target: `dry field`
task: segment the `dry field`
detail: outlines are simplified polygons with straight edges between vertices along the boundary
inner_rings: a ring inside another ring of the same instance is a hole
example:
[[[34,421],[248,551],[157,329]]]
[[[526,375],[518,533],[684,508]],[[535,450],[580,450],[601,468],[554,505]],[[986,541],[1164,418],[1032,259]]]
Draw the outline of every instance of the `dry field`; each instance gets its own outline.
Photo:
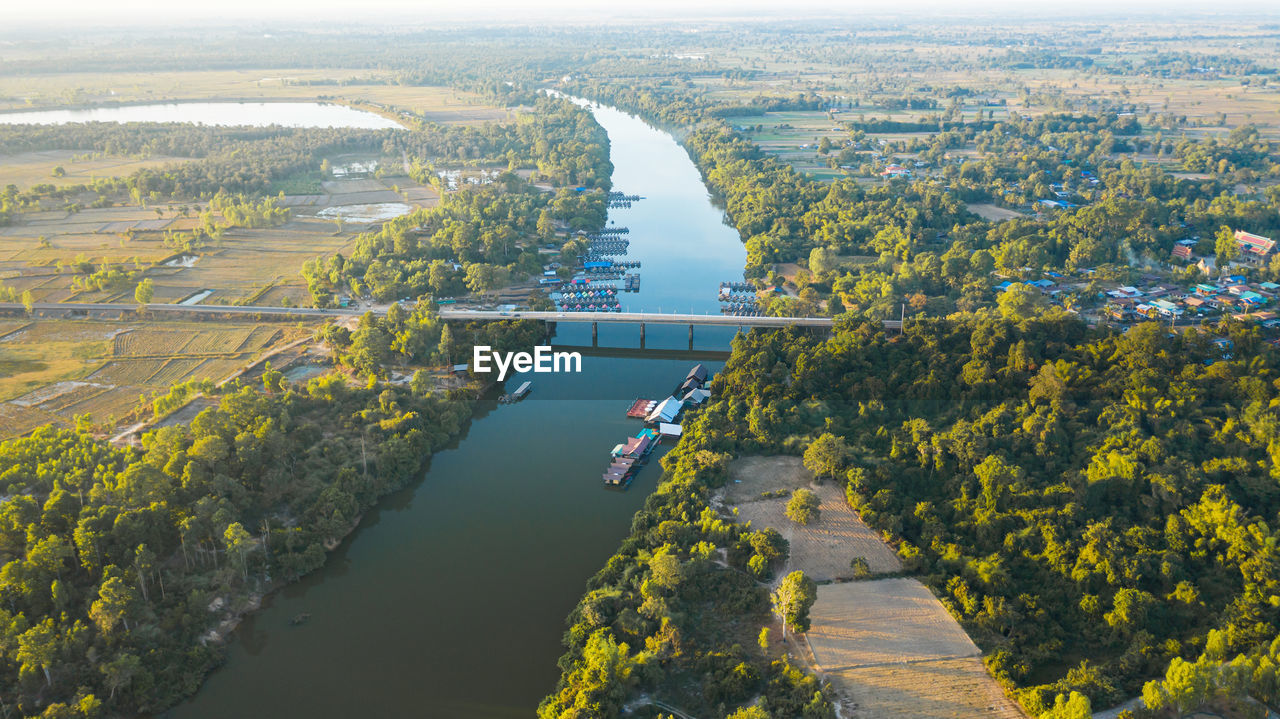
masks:
[[[68,424],[78,415],[89,414],[97,423],[124,417],[138,406],[140,396],[166,392],[172,384],[195,378],[222,381],[266,353],[309,334],[311,329],[299,329],[296,325],[208,322],[34,320],[0,320],[0,438],[24,434],[44,423]]]
[[[749,522],[755,528],[773,527],[790,542],[790,556],[785,572],[798,567],[818,582],[853,578],[850,561],[855,557],[865,557],[873,573],[889,573],[901,571],[901,566],[895,553],[849,507],[841,489],[830,482],[811,489],[821,498],[820,519],[805,527],[787,519],[784,514],[788,497],[760,498],[761,493],[810,486],[811,476],[797,457],[753,457],[736,460],[731,467],[731,481],[726,492],[725,502],[737,507],[739,522]]]
[[[1025,216],[1015,211],[990,204],[980,203],[972,203],[967,205],[967,209],[971,212],[987,220],[994,221],[1002,221],[1012,219],[1016,219]]]
[[[880,719],[887,716],[934,719],[986,716],[1014,719],[1024,716],[986,671],[979,650],[935,596],[915,578],[901,578],[840,582],[852,575],[849,564],[854,556],[864,556],[874,573],[901,572],[897,555],[849,509],[841,489],[831,482],[813,488],[810,475],[798,457],[743,457],[730,464],[730,479],[722,498],[723,506],[737,508],[737,521],[776,528],[791,544],[787,565],[777,576],[799,569],[821,583],[811,615],[812,626],[805,638],[815,666],[837,689],[844,719]],[[821,499],[819,521],[805,527],[783,516],[787,497],[762,498],[761,494],[809,486]]]
[[[422,114],[429,120],[441,123],[470,124],[509,119],[508,110],[487,104],[477,95],[444,87],[383,84],[361,84],[360,80],[384,80],[391,73],[365,69],[257,69],[248,70],[142,73],[138,72],[53,74],[36,77],[11,76],[0,78],[0,111],[35,106],[64,105],[69,103],[162,101],[179,99],[190,100],[273,99],[307,100],[325,97],[376,103],[409,109]],[[319,80],[343,81],[350,84],[304,85],[296,83]]]
[[[846,719],[897,717],[944,719],[986,716],[1013,719],[1025,716],[987,673],[980,659],[980,651],[930,591],[914,578],[893,578],[820,586],[807,639],[818,668],[836,687]]]
[[[124,157],[80,157],[86,153],[69,150],[53,150],[0,156],[0,185],[15,184],[22,188],[40,184],[60,186],[91,184],[98,179],[127,176],[141,169],[155,168],[170,164],[190,161],[186,158],[158,156],[141,159]],[[62,177],[52,176],[56,167],[62,167],[65,173]]]

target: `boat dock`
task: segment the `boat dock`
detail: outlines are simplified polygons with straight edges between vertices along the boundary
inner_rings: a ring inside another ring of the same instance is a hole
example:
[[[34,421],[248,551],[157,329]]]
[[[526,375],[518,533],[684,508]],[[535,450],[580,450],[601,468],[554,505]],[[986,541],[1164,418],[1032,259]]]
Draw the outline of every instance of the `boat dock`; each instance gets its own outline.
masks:
[[[532,381],[525,381],[512,393],[501,396],[499,400],[502,403],[512,403],[517,402],[523,399],[527,396],[531,389]]]
[[[707,369],[701,364],[696,364],[678,385],[672,395],[661,401],[639,398],[632,403],[626,413],[629,418],[643,419],[647,426],[636,435],[615,446],[610,453],[610,464],[602,475],[602,480],[607,487],[627,487],[653,450],[665,437],[678,441],[682,434],[682,427],[674,423],[686,406],[698,407],[711,395],[704,385],[709,380]]]

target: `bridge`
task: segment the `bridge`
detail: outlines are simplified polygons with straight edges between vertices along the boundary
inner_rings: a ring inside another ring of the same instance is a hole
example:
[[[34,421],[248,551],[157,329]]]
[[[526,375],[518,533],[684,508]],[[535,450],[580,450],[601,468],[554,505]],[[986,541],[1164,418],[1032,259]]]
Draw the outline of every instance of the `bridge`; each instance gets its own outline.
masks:
[[[598,331],[598,323],[638,324],[643,342],[646,324],[688,325],[690,341],[695,326],[758,327],[764,328],[797,327],[833,328],[834,320],[829,317],[772,317],[764,316],[744,317],[729,315],[633,312],[497,311],[443,307],[438,312],[443,320],[472,322],[489,321],[534,320],[550,323],[591,323],[594,341]],[[151,304],[143,305],[124,303],[60,303],[38,302],[31,306],[33,312],[77,312],[81,313],[134,312],[141,310],[150,313],[211,315],[230,315],[332,318],[358,317],[368,311],[385,315],[387,307],[375,307],[368,310],[348,308],[300,308],[273,306]],[[25,306],[19,303],[0,303],[0,310],[23,311]],[[885,320],[882,325],[887,329],[902,329],[901,320]]]
[[[695,326],[757,327],[765,328],[800,327],[832,328],[835,324],[832,317],[785,317],[637,312],[618,312],[500,311],[442,308],[439,313],[442,319],[465,321],[494,321],[524,319],[538,320],[550,323],[591,323],[593,343],[597,340],[599,323],[639,324],[642,346],[645,339],[646,324],[687,325],[691,343]],[[901,320],[888,320],[883,323],[886,329],[901,329]]]

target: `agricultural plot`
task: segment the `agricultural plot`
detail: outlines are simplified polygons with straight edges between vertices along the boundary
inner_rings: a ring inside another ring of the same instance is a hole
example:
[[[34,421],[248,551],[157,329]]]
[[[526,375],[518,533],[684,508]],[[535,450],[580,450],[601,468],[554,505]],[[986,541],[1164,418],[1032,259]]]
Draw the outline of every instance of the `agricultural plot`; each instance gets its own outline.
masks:
[[[821,501],[819,519],[808,525],[800,525],[785,517],[785,507],[790,496],[761,497],[762,494],[810,486],[811,476],[796,457],[756,457],[737,460],[730,468],[731,482],[724,501],[738,508],[738,522],[750,522],[754,529],[773,527],[791,543],[787,570],[799,568],[818,581],[854,578],[851,562],[856,557],[864,557],[873,573],[889,573],[901,571],[901,565],[895,553],[849,507],[841,489],[829,482],[812,489]]]
[[[127,321],[5,320],[0,324],[0,438],[22,434],[50,421],[66,423],[79,415],[89,414],[99,423],[112,418],[122,419],[138,406],[139,397],[166,392],[171,385],[191,379],[225,380],[264,353],[309,335],[310,330],[291,325],[257,325],[246,323],[145,321],[131,318]]]
[[[829,167],[826,157],[818,154],[818,147],[824,137],[830,141],[833,151],[837,151],[849,138],[848,133],[825,112],[813,111],[812,112],[769,112],[759,116],[744,117],[735,122],[735,126],[760,128],[749,133],[748,137],[766,151],[789,163],[798,170],[808,173],[819,179],[831,180],[845,175],[842,171]]]
[[[881,580],[819,586],[817,601],[811,612],[813,626],[807,636],[816,664],[841,694],[845,717],[864,718],[899,716],[943,719],[984,716],[1012,719],[1024,716],[984,669],[978,649],[930,591],[914,578],[892,578]]]
[[[175,163],[188,162],[188,158],[160,156],[141,159],[124,157],[89,156],[85,153],[68,150],[52,150],[8,155],[0,155],[0,167],[4,168],[3,181],[7,184],[15,184],[22,188],[40,184],[49,184],[61,187],[84,184],[91,184],[98,179],[127,176],[141,169],[152,169]],[[62,174],[55,173],[56,168],[62,168]]]

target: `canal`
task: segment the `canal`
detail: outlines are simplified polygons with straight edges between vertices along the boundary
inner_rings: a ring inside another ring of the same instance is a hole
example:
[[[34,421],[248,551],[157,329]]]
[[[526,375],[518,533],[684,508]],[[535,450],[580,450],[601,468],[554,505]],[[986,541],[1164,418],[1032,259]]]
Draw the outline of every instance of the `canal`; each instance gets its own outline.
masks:
[[[642,352],[636,326],[601,325],[598,350],[591,350],[590,326],[561,325],[552,344],[586,348],[581,373],[508,378],[508,388],[533,379],[532,396],[517,405],[486,404],[452,448],[435,454],[421,481],[383,500],[317,572],[275,594],[235,632],[226,665],[211,675],[195,699],[168,713],[177,719],[303,716],[313,718],[371,716],[531,717],[539,700],[555,688],[565,618],[583,592],[585,583],[615,550],[660,474],[656,459],[640,473],[628,491],[606,490],[600,480],[611,448],[641,428],[623,414],[633,398],[665,398],[697,361],[714,371],[722,365],[733,328],[698,329],[690,352],[686,327],[650,327]],[[610,223],[631,228],[629,258],[641,260],[641,292],[623,296],[628,310],[716,312],[719,281],[740,280],[746,254],[735,230],[726,226],[688,155],[670,135],[616,109],[593,106],[592,111],[610,136],[615,190],[646,197],[629,208],[610,211]],[[290,617],[309,612],[306,624],[290,627]]]

